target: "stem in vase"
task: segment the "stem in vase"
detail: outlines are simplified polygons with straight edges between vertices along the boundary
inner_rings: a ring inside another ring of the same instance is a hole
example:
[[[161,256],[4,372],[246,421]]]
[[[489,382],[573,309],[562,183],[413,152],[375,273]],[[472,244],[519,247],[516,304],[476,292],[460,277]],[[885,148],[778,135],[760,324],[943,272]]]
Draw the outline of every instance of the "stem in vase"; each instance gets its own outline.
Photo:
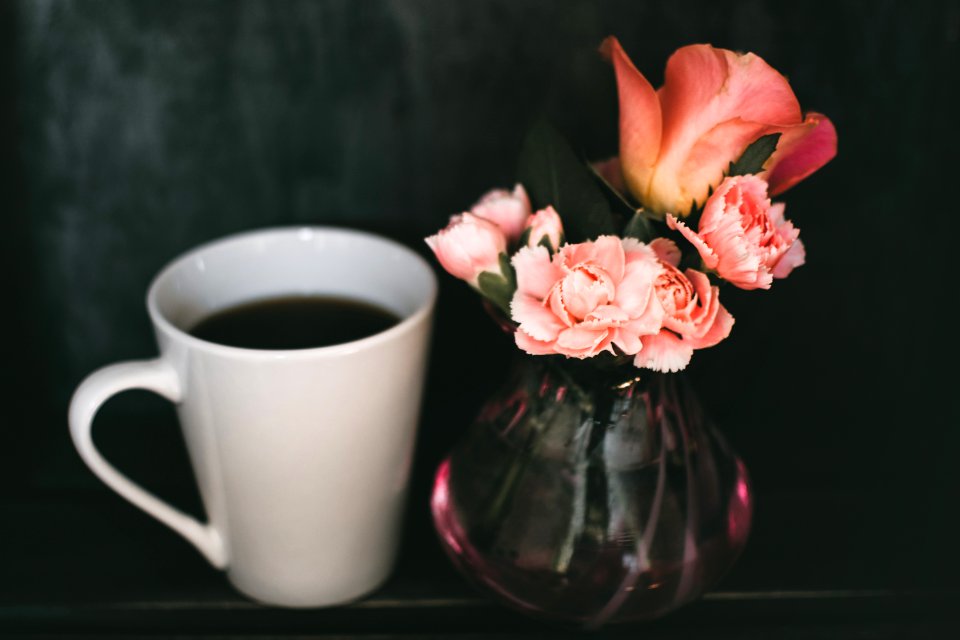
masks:
[[[667,456],[665,428],[663,420],[658,420],[661,431],[661,447],[658,463],[657,481],[654,496],[642,535],[639,535],[639,523],[632,523],[632,537],[636,542],[636,552],[629,570],[609,601],[586,625],[586,629],[597,629],[611,619],[620,609],[635,589],[642,574],[650,568],[649,554],[656,535],[659,523],[666,483],[666,460]]]

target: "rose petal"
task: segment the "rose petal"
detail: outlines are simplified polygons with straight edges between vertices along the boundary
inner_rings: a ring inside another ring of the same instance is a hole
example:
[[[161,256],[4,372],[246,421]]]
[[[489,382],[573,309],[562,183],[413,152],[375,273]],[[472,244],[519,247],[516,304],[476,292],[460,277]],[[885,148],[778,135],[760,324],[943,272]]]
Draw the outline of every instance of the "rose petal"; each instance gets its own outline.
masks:
[[[674,198],[686,203],[702,205],[708,197],[710,187],[716,187],[721,181],[731,161],[736,160],[750,144],[762,136],[780,130],[778,126],[768,125],[736,119],[718,124],[696,141],[690,148],[685,158],[678,165],[674,175],[678,186],[675,192]],[[680,207],[675,204],[671,210],[676,213],[685,214],[689,211],[689,207]],[[666,199],[666,191],[664,187],[660,196]]]
[[[593,169],[612,187],[617,191],[621,193],[626,193],[627,187],[623,176],[621,162],[619,156],[615,156],[606,160],[596,162],[592,164]]]
[[[701,202],[705,199],[708,186],[718,182],[727,163],[736,160],[750,142],[782,125],[793,125],[801,122],[800,106],[786,79],[759,57],[749,53],[743,55],[705,45],[691,45],[677,50],[667,62],[664,86],[658,92],[663,116],[661,151],[656,163],[657,180],[651,182],[646,205],[654,210],[684,214],[694,199]],[[625,174],[629,176],[631,169],[621,150]]]
[[[806,118],[804,125],[791,131],[785,131],[775,152],[767,164],[766,178],[769,182],[771,195],[776,195],[785,191],[823,166],[837,155],[837,134],[833,124],[826,116],[816,113],[809,113]]]
[[[616,75],[619,104],[620,153],[623,177],[630,190],[637,194],[645,193],[661,147],[662,116],[660,102],[656,92],[650,83],[635,67],[615,37],[608,37],[601,46],[601,51],[612,61]]]
[[[658,92],[664,115],[662,147],[671,147],[682,141],[694,141],[718,124],[736,118],[756,122],[793,124],[801,120],[800,106],[786,78],[755,54],[738,54],[732,51],[701,44],[681,47],[669,59],[666,66],[664,86]]]

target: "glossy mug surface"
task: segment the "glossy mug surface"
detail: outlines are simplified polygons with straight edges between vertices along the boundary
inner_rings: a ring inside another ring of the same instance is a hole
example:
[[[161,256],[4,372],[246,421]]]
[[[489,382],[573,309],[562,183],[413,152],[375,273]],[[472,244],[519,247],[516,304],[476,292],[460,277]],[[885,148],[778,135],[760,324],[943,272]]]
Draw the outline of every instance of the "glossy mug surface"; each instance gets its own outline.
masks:
[[[69,411],[70,433],[83,460],[111,488],[185,537],[244,594],[270,604],[301,607],[331,605],[356,599],[379,586],[389,576],[396,554],[417,426],[436,289],[434,272],[420,256],[393,241],[362,232],[330,228],[297,228],[256,231],[216,241],[187,253],[166,267],[151,284],[146,302],[161,354],[158,359],[114,364],[94,372],[76,389]],[[99,406],[115,393],[134,388],[151,390],[174,402],[209,522],[201,523],[143,490],[104,460],[92,443],[91,424]],[[213,312],[253,300],[292,295],[329,295],[365,300],[396,314],[401,320],[389,329],[355,341],[317,348],[277,351],[237,348],[203,341],[188,334],[190,328]]]

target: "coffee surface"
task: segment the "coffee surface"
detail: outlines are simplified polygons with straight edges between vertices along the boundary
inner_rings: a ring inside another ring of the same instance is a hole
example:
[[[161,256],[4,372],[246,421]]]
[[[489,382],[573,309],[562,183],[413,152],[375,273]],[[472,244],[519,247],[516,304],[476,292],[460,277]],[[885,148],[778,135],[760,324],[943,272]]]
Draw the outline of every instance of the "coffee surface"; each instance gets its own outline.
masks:
[[[206,341],[229,346],[253,349],[278,350],[304,349],[334,345],[364,338],[385,330],[397,324],[400,319],[393,313],[379,306],[355,299],[326,296],[285,296],[254,301],[226,308],[206,317],[189,330],[190,335]]]

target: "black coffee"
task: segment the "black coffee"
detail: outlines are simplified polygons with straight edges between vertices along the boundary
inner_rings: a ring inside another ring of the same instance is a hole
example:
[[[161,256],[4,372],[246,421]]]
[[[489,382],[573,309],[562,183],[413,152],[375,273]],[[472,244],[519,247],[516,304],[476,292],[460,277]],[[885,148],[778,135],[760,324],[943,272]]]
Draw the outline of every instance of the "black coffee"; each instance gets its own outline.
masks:
[[[226,308],[202,320],[189,331],[192,336],[223,345],[253,349],[282,350],[322,347],[357,340],[388,329],[400,321],[394,313],[372,304],[348,298],[321,296],[288,296],[261,300]]]

